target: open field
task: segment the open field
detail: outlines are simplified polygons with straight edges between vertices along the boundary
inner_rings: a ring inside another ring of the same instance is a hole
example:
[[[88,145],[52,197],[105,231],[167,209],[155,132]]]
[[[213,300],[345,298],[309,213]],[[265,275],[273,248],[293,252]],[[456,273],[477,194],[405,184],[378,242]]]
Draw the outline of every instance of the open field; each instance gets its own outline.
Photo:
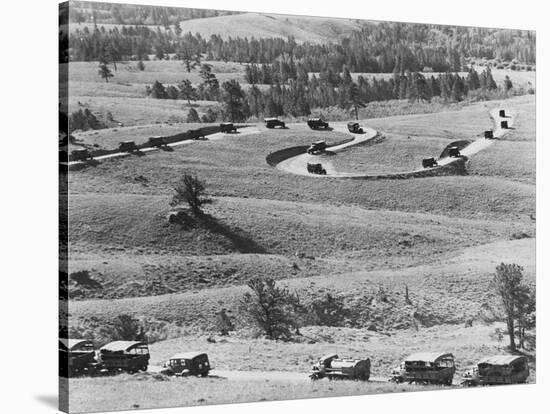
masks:
[[[69,175],[70,237],[69,273],[87,271],[95,285],[83,286],[71,281],[69,312],[73,333],[104,343],[112,321],[120,314],[131,314],[148,326],[153,366],[179,350],[198,349],[207,351],[215,368],[222,370],[283,371],[307,374],[310,365],[318,356],[335,350],[341,354],[371,356],[374,375],[385,377],[406,354],[425,349],[446,349],[457,355],[458,375],[469,365],[488,354],[505,353],[505,343],[495,329],[503,330],[498,311],[499,303],[490,286],[496,265],[511,261],[522,265],[527,281],[535,277],[534,95],[476,104],[452,111],[361,120],[360,124],[380,130],[384,138],[329,157],[346,168],[405,169],[416,167],[424,156],[437,156],[450,141],[475,138],[493,126],[488,111],[505,106],[514,116],[514,129],[503,139],[471,157],[466,165],[467,175],[403,180],[316,180],[279,171],[266,163],[268,153],[322,139],[333,145],[350,137],[335,131],[310,131],[304,123],[290,123],[286,129],[229,135],[217,140],[194,142],[169,152],[160,151],[104,161]],[[152,374],[71,380],[73,410],[115,409],[246,401],[295,398],[420,390],[418,386],[371,383],[226,380],[222,378],[178,380]],[[342,299],[350,313],[338,327],[305,326],[293,342],[275,342],[256,337],[238,308],[248,280],[253,276],[271,277],[298,294],[305,305],[329,293]],[[171,225],[166,219],[175,181],[186,171],[201,176],[214,200],[204,219]],[[83,144],[110,147],[127,138],[143,143],[149,136],[173,134],[199,125],[151,123],[76,134]],[[229,337],[206,341],[215,332],[216,313],[224,307],[238,329]],[[140,119],[129,102],[128,116],[134,115],[136,123],[146,122],[147,114]],[[158,114],[167,113],[162,102]],[[534,350],[531,365],[534,380]]]
[[[495,328],[503,329],[501,324],[488,324],[465,328],[445,325],[416,331],[404,330],[390,336],[368,331],[342,328],[313,327],[304,329],[304,335],[319,341],[311,343],[290,343],[244,339],[236,337],[220,338],[215,343],[207,342],[205,337],[186,337],[160,342],[151,346],[154,357],[153,364],[160,364],[179,349],[203,349],[208,353],[215,370],[245,370],[269,371],[273,370],[302,373],[304,378],[293,376],[288,380],[234,380],[213,374],[208,378],[170,378],[155,374],[120,375],[115,377],[103,378],[70,379],[72,409],[79,411],[90,409],[122,409],[272,400],[398,392],[448,389],[447,387],[371,382],[339,381],[320,381],[312,382],[307,379],[307,373],[318,356],[334,352],[343,355],[370,357],[372,362],[372,375],[381,378],[388,378],[392,370],[408,353],[403,351],[405,346],[411,353],[430,345],[453,352],[457,357],[457,372],[454,380],[459,383],[462,372],[479,359],[479,349],[489,353],[501,353],[503,346],[494,333]],[[535,379],[534,360],[531,366],[531,381]]]

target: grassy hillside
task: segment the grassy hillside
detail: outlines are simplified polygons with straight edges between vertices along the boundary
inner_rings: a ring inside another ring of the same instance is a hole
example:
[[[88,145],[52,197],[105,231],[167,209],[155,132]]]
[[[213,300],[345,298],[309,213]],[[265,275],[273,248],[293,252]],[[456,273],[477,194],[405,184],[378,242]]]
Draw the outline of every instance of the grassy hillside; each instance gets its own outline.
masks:
[[[353,20],[343,19],[306,17],[269,14],[247,13],[183,21],[180,25],[183,32],[200,33],[203,37],[208,38],[215,33],[223,38],[231,37],[282,38],[294,37],[297,42],[324,43],[328,41],[333,41],[340,36],[348,34],[354,30],[360,28],[361,23]]]

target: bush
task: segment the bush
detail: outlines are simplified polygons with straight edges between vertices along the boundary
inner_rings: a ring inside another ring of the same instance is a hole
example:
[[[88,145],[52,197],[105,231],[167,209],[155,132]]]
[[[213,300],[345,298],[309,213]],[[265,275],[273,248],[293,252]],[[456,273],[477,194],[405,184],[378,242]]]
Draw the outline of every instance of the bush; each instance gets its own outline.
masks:
[[[124,314],[120,314],[113,322],[113,339],[119,340],[138,341],[146,341],[145,329],[144,328],[137,319],[135,319],[130,315]]]
[[[85,110],[80,109],[72,113],[69,119],[69,132],[71,133],[76,130],[80,130],[84,131],[92,129],[93,130],[107,128],[105,124],[99,121],[96,117],[90,110],[86,108]]]
[[[188,113],[186,120],[187,123],[200,123],[201,121],[201,120],[198,113],[197,112],[194,108],[191,108]]]
[[[273,279],[269,278],[264,279],[258,278],[254,278],[248,282],[248,286],[252,292],[245,293],[239,304],[240,311],[270,339],[287,339],[292,335],[291,328],[299,329],[299,316],[301,305],[298,296],[291,293],[285,288],[278,287]]]
[[[193,176],[188,174],[185,174],[178,182],[174,188],[176,194],[174,195],[170,204],[176,206],[186,202],[190,208],[190,209],[194,216],[201,216],[203,213],[202,209],[203,205],[212,203],[212,200],[206,196],[206,192],[205,185],[197,176]]]
[[[309,306],[309,310],[308,314],[312,317],[311,323],[316,325],[333,326],[342,326],[351,314],[350,310],[345,307],[343,298],[334,296],[328,293],[320,299],[314,300]]]

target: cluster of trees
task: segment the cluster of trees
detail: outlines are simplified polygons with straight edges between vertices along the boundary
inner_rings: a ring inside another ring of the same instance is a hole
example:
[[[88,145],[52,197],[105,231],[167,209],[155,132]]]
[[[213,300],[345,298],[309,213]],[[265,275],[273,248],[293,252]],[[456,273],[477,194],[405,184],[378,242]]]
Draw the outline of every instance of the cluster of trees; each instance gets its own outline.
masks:
[[[184,20],[199,18],[215,17],[221,15],[233,14],[235,12],[201,9],[179,8],[152,6],[146,6],[126,4],[115,4],[91,2],[84,2],[76,1],[71,4],[71,11],[70,22],[77,23],[89,22],[119,24],[144,25],[161,25],[166,27]]]
[[[518,338],[520,348],[525,349],[526,330],[536,327],[536,293],[533,285],[526,283],[523,278],[523,268],[516,264],[507,264],[501,263],[496,269],[493,280],[493,285],[502,303],[510,343],[509,347],[512,352],[516,350],[516,345],[515,338]]]
[[[313,108],[324,108],[336,106],[353,111],[357,118],[359,109],[369,102],[396,99],[407,99],[411,101],[429,101],[436,96],[445,101],[461,102],[473,90],[496,90],[497,86],[489,67],[480,74],[473,69],[469,70],[466,77],[451,73],[428,76],[415,72],[396,73],[389,79],[368,79],[360,75],[355,81],[347,67],[341,74],[328,70],[311,76],[305,71],[300,70],[285,84],[276,81],[267,88],[260,88],[255,82],[259,80],[273,80],[273,73],[268,65],[247,65],[246,76],[251,85],[244,90],[237,80],[225,81],[220,88],[216,78],[207,65],[203,65],[206,69],[201,68],[201,76],[204,80],[196,89],[187,79],[176,85],[165,86],[157,81],[151,86],[146,87],[147,94],[153,98],[166,99],[184,99],[188,101],[199,99],[204,100],[219,100],[223,105],[223,115],[225,119],[237,122],[243,121],[250,117],[273,116],[308,116]],[[509,90],[513,85],[508,78],[504,87]]]
[[[108,127],[104,123],[97,119],[97,118],[89,109],[85,108],[84,110],[80,109],[77,111],[73,112],[69,118],[69,132],[71,133],[76,130],[80,130],[84,131],[92,129],[100,129]]]
[[[209,60],[232,61],[243,63],[267,64],[284,66],[300,63],[307,72],[318,72],[329,69],[340,73],[344,65],[354,72],[386,73],[390,72],[419,71],[429,68],[436,72],[461,71],[469,57],[509,60],[516,60],[531,64],[535,62],[535,36],[533,32],[490,29],[382,22],[377,24],[365,22],[361,30],[354,31],[350,35],[326,44],[298,43],[291,37],[287,39],[275,38],[224,38],[214,34],[207,40],[199,34],[182,34],[180,25],[154,29],[144,26],[129,26],[117,27],[107,30],[102,26],[95,25],[91,31],[85,26],[82,30],[78,29],[70,35],[71,61],[96,61],[107,50],[111,50],[118,60],[144,60],[149,55],[155,55],[157,59],[164,59],[171,55],[177,59],[182,55],[204,56]]]

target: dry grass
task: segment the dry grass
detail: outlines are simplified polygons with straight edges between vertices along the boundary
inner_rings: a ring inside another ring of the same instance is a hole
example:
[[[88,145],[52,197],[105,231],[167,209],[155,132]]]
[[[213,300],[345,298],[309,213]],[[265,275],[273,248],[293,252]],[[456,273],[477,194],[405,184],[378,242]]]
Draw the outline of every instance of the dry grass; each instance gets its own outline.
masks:
[[[232,37],[277,38],[287,38],[291,35],[298,42],[323,43],[329,40],[333,42],[338,35],[347,34],[359,27],[358,22],[348,19],[322,18],[293,16],[270,14],[245,13],[240,14],[182,21],[181,26],[183,32],[200,33],[203,37],[208,38],[213,34],[217,34],[224,38]]]
[[[277,370],[303,373],[304,380],[229,380],[222,377],[203,378],[167,378],[153,374],[123,375],[107,378],[70,379],[71,395],[71,408],[76,411],[125,409],[259,401],[305,398],[310,398],[443,389],[438,386],[423,386],[387,383],[343,381],[307,381],[307,374],[312,363],[321,355],[337,351],[341,355],[372,358],[372,376],[387,378],[392,368],[410,353],[423,349],[439,349],[454,353],[457,359],[458,371],[454,380],[459,380],[461,374],[469,366],[487,354],[503,353],[503,345],[493,334],[496,325],[477,325],[471,328],[458,328],[454,326],[445,326],[417,331],[404,331],[392,336],[387,336],[362,330],[335,328],[312,328],[304,330],[304,334],[313,337],[324,337],[323,342],[311,344],[301,343],[285,343],[262,340],[247,340],[236,337],[222,339],[215,343],[206,342],[206,337],[191,338],[185,337],[152,345],[153,364],[159,364],[178,350],[199,349],[207,351],[214,368],[226,370]],[[536,374],[532,371],[532,382]]]
[[[113,149],[118,148],[120,142],[128,140],[134,141],[138,145],[147,142],[149,137],[158,136],[169,136],[181,133],[189,130],[220,124],[200,123],[186,123],[178,122],[176,123],[168,123],[148,125],[139,125],[126,127],[120,127],[97,130],[92,130],[81,132],[77,132],[73,134],[76,139],[77,144],[86,146],[93,149],[96,148]],[[162,109],[158,112],[165,114]]]
[[[329,397],[441,389],[442,387],[433,386],[399,385],[386,383],[338,382],[321,381],[313,383],[309,381],[287,383],[268,381],[229,381],[222,378],[173,378],[166,381],[147,374],[141,374],[137,377],[124,376],[102,379],[70,379],[71,395],[70,403],[72,412],[123,410],[189,406],[211,404],[219,404]]]

